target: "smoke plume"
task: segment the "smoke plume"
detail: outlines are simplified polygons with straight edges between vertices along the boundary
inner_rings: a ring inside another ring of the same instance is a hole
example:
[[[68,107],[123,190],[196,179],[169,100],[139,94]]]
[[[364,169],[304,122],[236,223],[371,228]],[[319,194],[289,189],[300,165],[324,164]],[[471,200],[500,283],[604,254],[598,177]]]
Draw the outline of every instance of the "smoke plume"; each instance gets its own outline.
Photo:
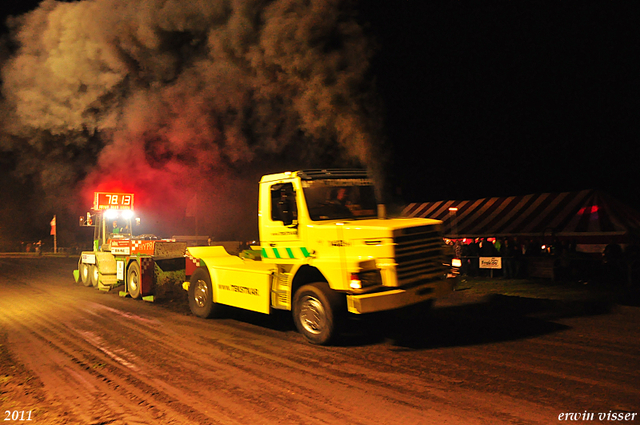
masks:
[[[36,10],[10,21],[15,49],[2,65],[3,123],[2,150],[14,152],[18,161],[16,171],[35,180],[49,196],[50,204],[77,199],[78,208],[89,208],[93,190],[114,188],[135,191],[140,206],[172,217],[178,229],[188,201],[197,193],[211,205],[200,204],[209,220],[200,232],[217,231],[213,223],[224,215],[219,204],[245,206],[255,210],[257,192],[244,196],[247,179],[255,187],[260,173],[313,166],[372,165],[379,132],[378,104],[370,73],[371,46],[356,18],[353,3],[335,0],[87,0],[69,3],[44,0]]]

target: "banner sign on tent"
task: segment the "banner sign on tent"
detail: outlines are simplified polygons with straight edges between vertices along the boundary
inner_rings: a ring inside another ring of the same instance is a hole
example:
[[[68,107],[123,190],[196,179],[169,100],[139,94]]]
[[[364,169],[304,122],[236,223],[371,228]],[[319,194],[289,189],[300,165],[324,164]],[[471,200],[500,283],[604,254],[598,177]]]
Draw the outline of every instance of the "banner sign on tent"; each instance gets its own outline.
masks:
[[[501,261],[501,257],[480,257],[479,267],[482,269],[500,269],[502,268]]]

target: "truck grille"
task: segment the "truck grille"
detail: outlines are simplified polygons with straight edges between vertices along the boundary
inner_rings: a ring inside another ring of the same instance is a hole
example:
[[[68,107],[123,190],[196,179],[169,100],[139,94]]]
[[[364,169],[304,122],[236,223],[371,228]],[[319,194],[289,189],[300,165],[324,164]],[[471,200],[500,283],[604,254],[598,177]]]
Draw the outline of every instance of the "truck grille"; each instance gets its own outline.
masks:
[[[400,229],[394,234],[395,250],[395,257],[397,264],[397,276],[399,285],[403,286],[418,282],[439,279],[444,275],[443,257],[443,240],[439,225],[423,226],[412,228]]]

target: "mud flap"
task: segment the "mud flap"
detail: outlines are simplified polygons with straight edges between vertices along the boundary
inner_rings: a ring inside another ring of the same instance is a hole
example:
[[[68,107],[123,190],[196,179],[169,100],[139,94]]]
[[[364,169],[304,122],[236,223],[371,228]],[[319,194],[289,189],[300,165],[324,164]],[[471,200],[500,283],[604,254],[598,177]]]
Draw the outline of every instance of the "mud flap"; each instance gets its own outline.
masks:
[[[145,257],[140,259],[140,293],[143,298],[148,296],[153,295],[154,289],[154,285],[155,263],[152,258]]]
[[[185,257],[180,258],[156,259],[154,267],[154,287],[153,294],[159,298],[171,298],[180,297],[184,295],[182,284],[183,284],[186,278],[185,273]]]

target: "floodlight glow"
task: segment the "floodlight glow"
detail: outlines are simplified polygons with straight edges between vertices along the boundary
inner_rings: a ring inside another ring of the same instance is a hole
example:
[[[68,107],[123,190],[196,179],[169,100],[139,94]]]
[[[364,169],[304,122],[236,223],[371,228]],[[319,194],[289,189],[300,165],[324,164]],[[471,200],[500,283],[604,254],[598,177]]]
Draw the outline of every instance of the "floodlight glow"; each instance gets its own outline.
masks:
[[[111,210],[106,210],[104,213],[104,217],[108,219],[113,219],[118,217],[118,212],[117,210],[113,210],[109,209]]]
[[[134,214],[135,213],[131,210],[124,210],[120,212],[122,213],[121,214],[122,218],[127,219],[127,220],[132,218]]]

